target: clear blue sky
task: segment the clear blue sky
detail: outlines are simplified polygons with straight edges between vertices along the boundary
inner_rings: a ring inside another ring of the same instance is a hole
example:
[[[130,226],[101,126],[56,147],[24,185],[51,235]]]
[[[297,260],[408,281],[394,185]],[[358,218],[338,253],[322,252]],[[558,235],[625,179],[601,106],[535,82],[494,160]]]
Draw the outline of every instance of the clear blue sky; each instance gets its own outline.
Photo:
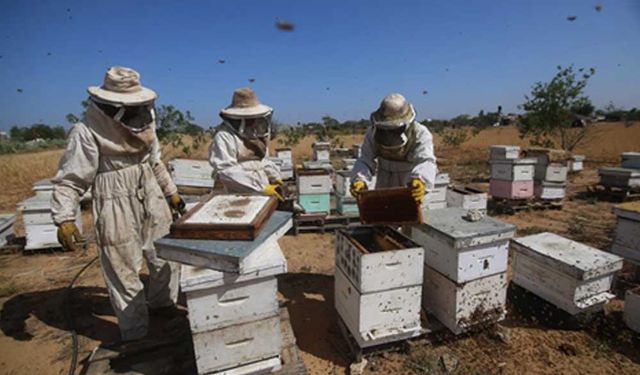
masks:
[[[326,113],[341,120],[367,118],[387,92],[403,92],[415,105],[419,118],[447,118],[463,113],[476,114],[480,109],[495,110],[500,103],[506,111],[515,111],[535,81],[551,79],[558,64],[598,69],[587,90],[597,107],[612,101],[622,107],[640,107],[640,1],[541,0],[447,1],[256,0],[252,1],[0,1],[0,128],[43,122],[65,124],[64,114],[81,111],[79,102],[86,97],[86,86],[101,83],[106,68],[112,65],[130,66],[141,72],[143,84],[159,92],[159,104],[171,103],[182,109],[190,109],[200,125],[218,124],[218,110],[229,103],[233,89],[249,85],[248,78],[255,78],[254,87],[262,101],[276,108],[276,119],[291,123],[318,120]],[[295,32],[282,32],[275,28],[276,17],[296,24]],[[600,13],[594,9],[597,3],[604,5]],[[578,17],[573,23],[566,19],[571,15]]]

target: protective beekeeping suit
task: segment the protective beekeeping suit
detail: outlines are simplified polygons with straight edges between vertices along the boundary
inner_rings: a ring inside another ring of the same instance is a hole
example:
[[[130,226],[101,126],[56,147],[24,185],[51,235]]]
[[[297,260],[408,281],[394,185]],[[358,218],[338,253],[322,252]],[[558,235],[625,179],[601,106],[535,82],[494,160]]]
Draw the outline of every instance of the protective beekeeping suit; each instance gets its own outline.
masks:
[[[410,186],[414,197],[419,203],[423,201],[426,191],[434,187],[437,168],[433,148],[432,136],[427,128],[415,120],[416,114],[411,104],[401,94],[393,93],[384,98],[377,111],[373,112],[371,116],[372,126],[367,130],[361,151],[361,156],[356,162],[352,171],[351,192],[356,196],[362,191],[367,189],[373,174],[377,172],[377,182],[375,188],[381,188],[403,186]]]
[[[268,159],[268,143],[270,135],[270,121],[273,109],[259,102],[255,93],[251,88],[239,88],[233,94],[231,105],[221,110],[220,115],[223,120],[214,137],[209,152],[209,161],[213,168],[214,180],[219,180],[223,185],[226,191],[230,193],[260,193],[275,196],[282,200],[280,189],[282,181],[278,167]]]
[[[140,85],[139,74],[130,68],[113,67],[107,71],[102,87],[88,87],[90,103],[83,120],[74,126],[69,136],[66,151],[60,162],[55,188],[52,198],[53,219],[58,226],[58,236],[63,247],[74,250],[78,233],[74,221],[79,198],[91,187],[93,188],[93,212],[102,269],[112,305],[118,319],[122,340],[134,340],[146,336],[148,324],[148,308],[163,310],[174,306],[178,293],[179,269],[177,265],[157,258],[153,242],[168,233],[172,218],[170,206],[179,212],[185,207],[160,157],[159,143],[155,131],[155,118],[153,104],[157,96],[155,92]],[[139,276],[144,258],[148,264],[150,280],[146,298],[143,284]]]

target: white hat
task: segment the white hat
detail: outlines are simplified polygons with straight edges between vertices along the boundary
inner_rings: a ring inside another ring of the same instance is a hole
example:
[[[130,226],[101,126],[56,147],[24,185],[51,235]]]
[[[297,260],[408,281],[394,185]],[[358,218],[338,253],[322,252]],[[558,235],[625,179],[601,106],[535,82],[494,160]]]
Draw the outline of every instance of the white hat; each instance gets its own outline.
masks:
[[[371,114],[371,122],[376,126],[380,128],[393,128],[404,125],[408,125],[415,120],[416,114],[412,105],[406,100],[404,96],[398,93],[393,93],[386,96],[381,103],[379,108]]]
[[[153,101],[157,98],[157,94],[152,90],[140,85],[140,74],[131,68],[116,66],[108,69],[105,75],[104,82],[101,87],[94,86],[90,86],[87,90],[90,95],[100,101],[116,104],[127,105],[135,105],[146,104]]]
[[[273,110],[272,108],[261,103],[259,101],[255,92],[251,88],[245,87],[246,88],[241,88],[234,91],[231,105],[221,110],[220,115],[222,116],[239,119],[246,118],[255,118],[269,115]]]

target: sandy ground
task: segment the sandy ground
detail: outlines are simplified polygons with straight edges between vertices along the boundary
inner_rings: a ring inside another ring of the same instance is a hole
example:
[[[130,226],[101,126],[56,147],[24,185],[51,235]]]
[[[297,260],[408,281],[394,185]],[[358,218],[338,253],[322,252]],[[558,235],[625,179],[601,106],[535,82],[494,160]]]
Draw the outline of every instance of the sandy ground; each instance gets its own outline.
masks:
[[[442,335],[435,344],[420,340],[402,352],[373,357],[364,372],[374,374],[442,374],[442,356],[458,361],[457,374],[640,374],[640,338],[625,327],[621,317],[623,301],[615,299],[596,320],[581,330],[572,329],[560,323],[563,317],[540,302],[523,303],[511,293],[508,319],[485,332],[459,337]],[[75,274],[96,254],[95,245],[91,245],[86,253],[3,254],[0,260],[0,374],[61,374],[67,372],[70,355],[71,341],[64,315],[66,287]],[[280,243],[288,261],[289,273],[278,278],[280,294],[290,312],[292,325],[305,362],[311,374],[344,374],[349,363],[347,347],[337,328],[333,302],[334,234],[302,234],[283,238]],[[585,188],[597,181],[596,169],[604,163],[587,163],[587,170],[571,178],[568,199],[563,210],[523,212],[499,218],[517,225],[520,235],[546,231],[552,231],[603,249],[610,245],[615,219],[611,212],[612,203],[599,201],[584,194]],[[94,263],[79,280],[73,293],[72,308],[79,336],[79,368],[95,346],[117,340],[118,332],[99,267]],[[518,143],[517,135],[512,128],[487,129],[458,149],[443,148],[436,136],[436,147],[441,169],[450,172],[455,181],[485,186],[488,175],[486,148],[493,143]],[[0,156],[0,168],[6,177],[0,183],[3,193],[0,199],[0,210],[10,210],[19,201],[29,196],[31,183],[54,173],[61,151],[49,151],[35,154]],[[581,151],[594,160],[603,160],[614,166],[619,152],[640,149],[640,126],[625,127],[621,124],[605,124],[606,132],[611,134]],[[158,335],[188,329],[183,320],[179,325],[157,319],[152,321]],[[616,284],[615,290],[618,295],[635,284],[627,266]],[[306,138],[294,151],[303,158],[310,154],[311,138]],[[84,212],[85,230],[91,231],[91,216]],[[358,136],[345,141],[345,146],[358,141]]]

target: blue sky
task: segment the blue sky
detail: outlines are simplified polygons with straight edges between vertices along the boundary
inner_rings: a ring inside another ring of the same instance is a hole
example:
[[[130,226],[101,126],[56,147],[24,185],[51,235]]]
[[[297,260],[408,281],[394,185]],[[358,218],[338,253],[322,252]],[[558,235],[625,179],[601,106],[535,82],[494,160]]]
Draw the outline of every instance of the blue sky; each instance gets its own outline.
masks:
[[[191,110],[200,125],[218,124],[218,110],[229,103],[233,89],[251,84],[263,102],[274,107],[277,120],[291,123],[318,120],[326,113],[341,120],[367,118],[387,92],[403,92],[415,105],[419,118],[447,118],[463,113],[475,114],[480,110],[495,110],[500,103],[506,111],[515,111],[534,82],[552,78],[556,66],[574,63],[578,67],[595,67],[597,71],[587,90],[597,107],[611,102],[626,107],[640,106],[640,1],[541,0],[449,1],[258,0],[212,1],[0,1],[0,128],[43,122],[64,124],[67,112],[81,112],[79,102],[86,97],[86,86],[100,84],[107,68],[112,65],[130,66],[141,72],[143,84],[159,92],[159,102]],[[281,32],[274,27],[277,18],[295,23],[295,32]],[[595,10],[596,3],[603,6],[601,13]],[[566,19],[571,15],[578,17],[573,23]]]

